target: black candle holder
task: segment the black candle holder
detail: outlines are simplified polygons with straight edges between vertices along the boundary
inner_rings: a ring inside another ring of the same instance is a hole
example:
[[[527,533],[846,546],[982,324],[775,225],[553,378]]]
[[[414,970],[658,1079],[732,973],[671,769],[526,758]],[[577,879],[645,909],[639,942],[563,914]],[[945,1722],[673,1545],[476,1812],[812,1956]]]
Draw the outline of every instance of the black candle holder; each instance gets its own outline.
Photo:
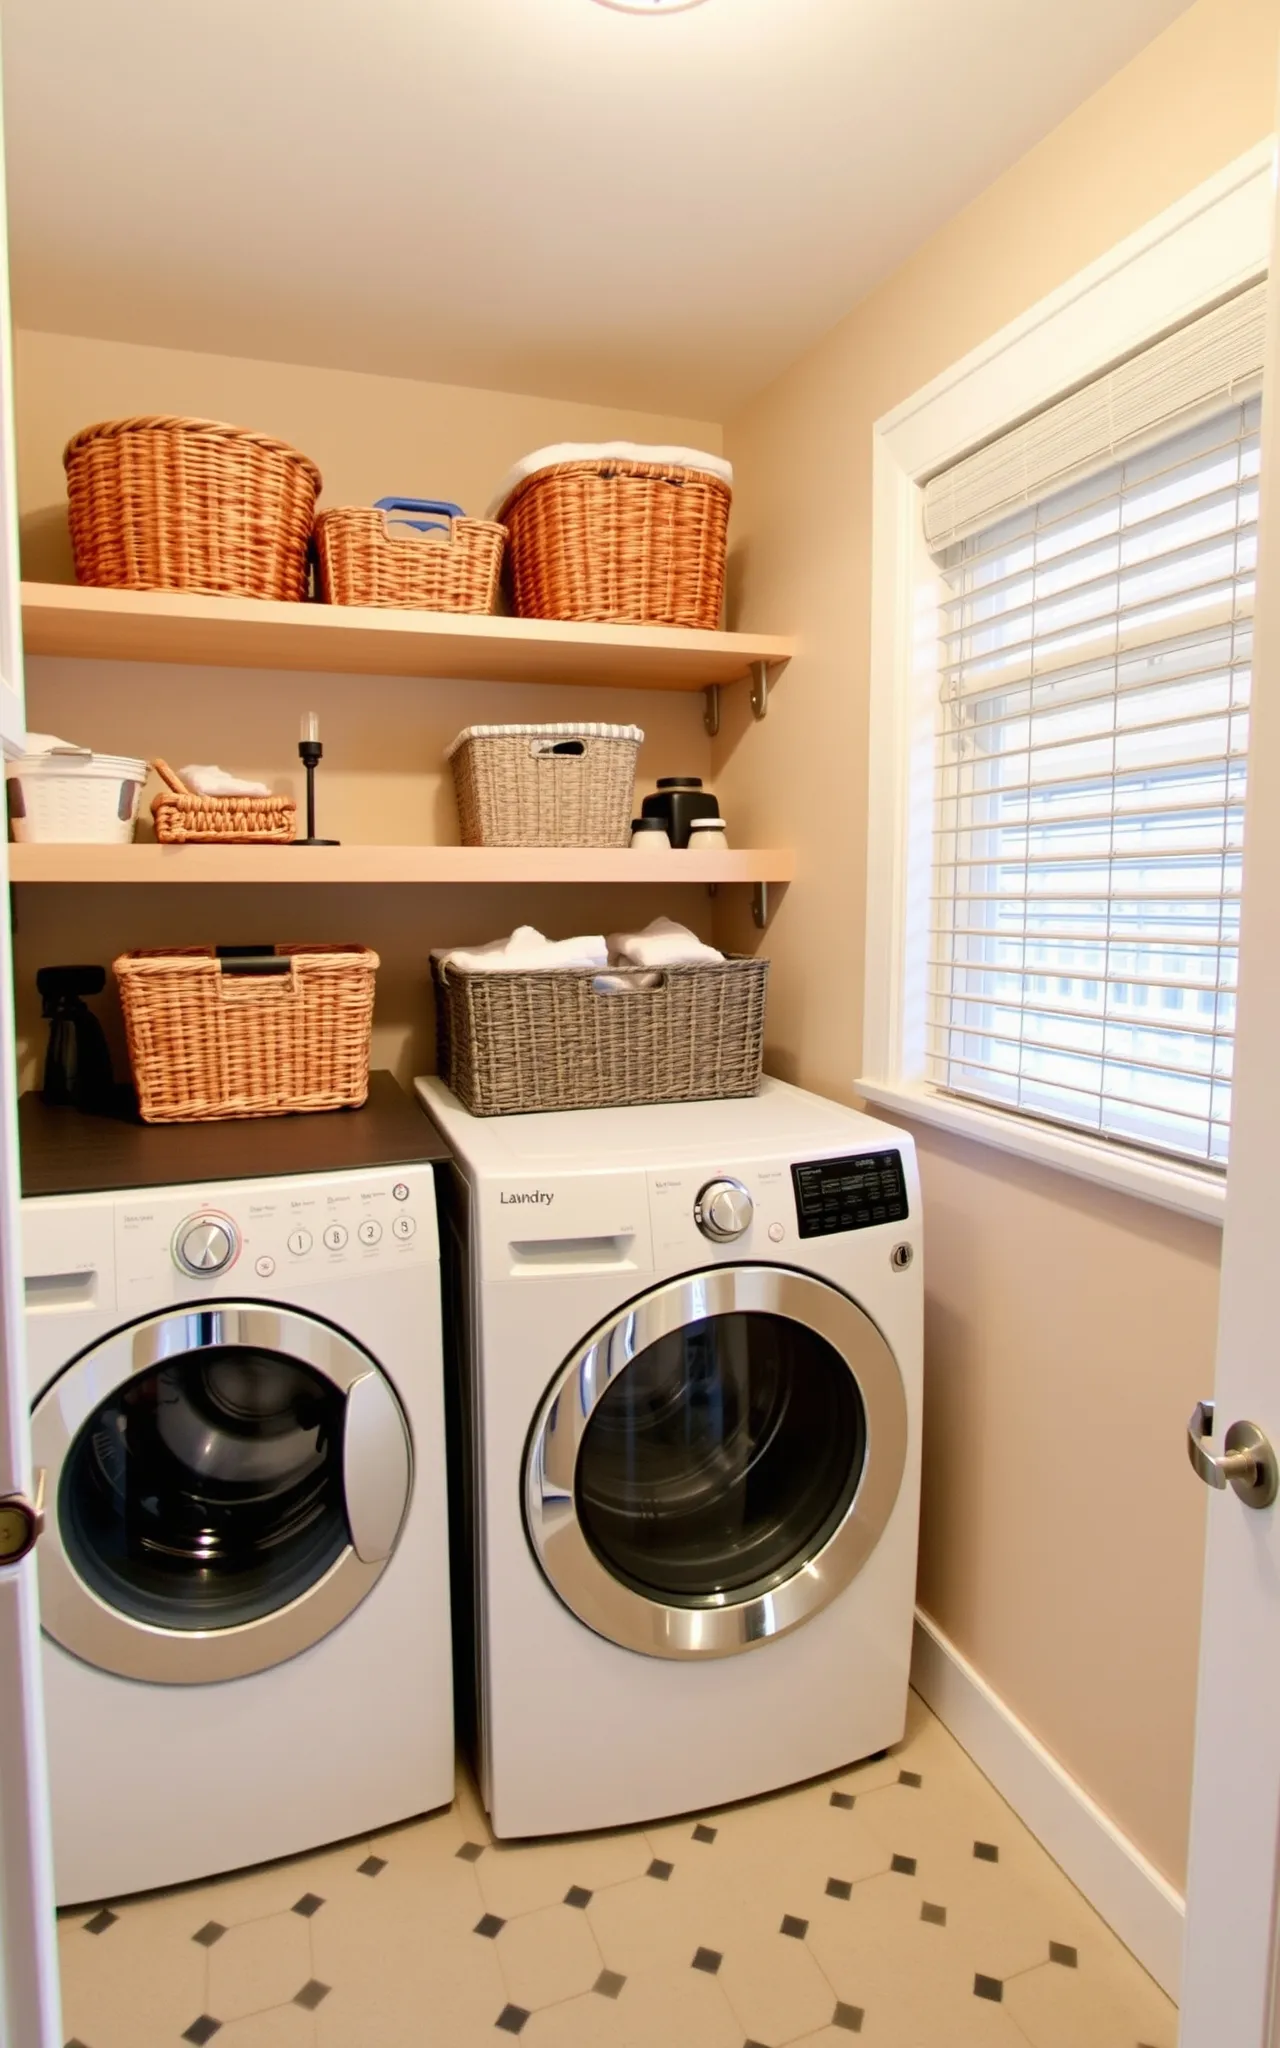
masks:
[[[293,844],[307,846],[330,846],[342,843],[334,839],[316,836],[315,795],[315,774],[317,765],[323,756],[323,747],[318,738],[304,738],[299,741],[298,752],[306,771],[306,815],[307,831],[305,837],[294,840]]]

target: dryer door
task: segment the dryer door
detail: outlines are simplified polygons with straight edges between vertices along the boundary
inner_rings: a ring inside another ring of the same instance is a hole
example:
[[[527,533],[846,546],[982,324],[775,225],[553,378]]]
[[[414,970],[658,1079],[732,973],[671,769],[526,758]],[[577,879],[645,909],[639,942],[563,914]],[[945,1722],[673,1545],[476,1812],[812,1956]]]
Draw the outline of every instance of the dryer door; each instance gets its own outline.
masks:
[[[154,1683],[199,1683],[245,1675],[281,1662],[325,1636],[363,1599],[386,1566],[404,1517],[411,1486],[410,1433],[398,1400],[373,1358],[331,1326],[300,1313],[230,1302],[166,1313],[122,1329],[74,1360],[38,1402],[32,1424],[36,1462],[47,1469],[54,1512],[39,1549],[42,1620],[48,1633],[75,1655],[108,1671]]]
[[[531,1434],[525,1474],[525,1512],[530,1541],[553,1588],[579,1619],[608,1640],[650,1655],[682,1659],[733,1654],[796,1627],[847,1588],[873,1551],[897,1499],[906,1458],[907,1414],[901,1374],[881,1331],[845,1294],[812,1276],[777,1267],[720,1267],[668,1283],[629,1305],[571,1356],[548,1392]]]

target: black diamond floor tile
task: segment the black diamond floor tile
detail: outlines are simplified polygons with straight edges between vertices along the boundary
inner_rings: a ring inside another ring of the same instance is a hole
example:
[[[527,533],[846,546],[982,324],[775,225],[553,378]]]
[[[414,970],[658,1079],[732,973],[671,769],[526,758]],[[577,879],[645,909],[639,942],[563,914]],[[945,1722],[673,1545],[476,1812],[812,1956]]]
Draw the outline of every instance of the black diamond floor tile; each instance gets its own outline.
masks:
[[[808,1920],[787,1913],[782,1919],[780,1931],[784,1936],[799,1940],[804,1940],[808,1932],[809,1924]]]
[[[855,2033],[861,2032],[865,2014],[864,2009],[842,2002],[837,2002],[831,2024],[836,2028]]]
[[[293,1997],[292,2003],[308,2011],[314,2011],[329,1994],[331,1988],[319,1980],[311,1979]]]
[[[496,2029],[515,2035],[520,2034],[531,2016],[529,2011],[516,2005],[508,2003],[502,2010],[495,2023]]]
[[[829,1803],[833,1807],[843,1810],[852,1810],[856,1803],[855,1795],[838,1791],[831,1794]]]
[[[947,1923],[947,1909],[943,1906],[926,1902],[922,1904],[920,1917],[922,1921],[941,1927],[945,1927]]]
[[[575,1885],[570,1887],[564,1898],[564,1904],[584,1911],[593,1896],[591,1891],[583,1887]]]
[[[1049,1945],[1049,1960],[1053,1963],[1072,1969],[1078,1968],[1078,1953],[1076,1947],[1051,1941]]]
[[[473,1931],[477,1934],[489,1939],[495,1939],[506,1924],[505,1919],[491,1913],[486,1912],[475,1926]]]
[[[314,1894],[308,1892],[295,1902],[291,1909],[293,1913],[305,1918],[313,1917],[325,1903],[324,1899]]]
[[[228,1930],[222,1924],[215,1921],[208,1921],[190,1938],[196,1943],[206,1948],[210,1948],[223,1938]]]
[[[846,1902],[851,1899],[853,1887],[851,1882],[832,1877],[828,1879],[825,1887],[826,1895]]]
[[[978,1973],[974,1980],[974,1996],[994,2002],[1003,2002],[1003,1981]]]
[[[997,1846],[989,1843],[975,1841],[973,1850],[974,1858],[978,1860],[994,1863],[999,1862],[999,1850]]]
[[[221,2030],[221,2022],[209,2015],[205,2014],[198,2017],[183,2033],[181,2037],[184,2041],[193,2044],[193,2048],[201,2048]]]
[[[457,1859],[472,1862],[478,1861],[484,1852],[484,1845],[469,1841],[463,1844],[456,1852]]]
[[[357,1872],[371,1878],[377,1877],[387,1866],[386,1860],[371,1854],[357,1866]]]
[[[83,1924],[86,1931],[96,1936],[100,1935],[117,1923],[119,1917],[108,1908],[104,1907]]]
[[[891,1869],[894,1873],[909,1875],[915,1875],[917,1867],[916,1858],[898,1854],[892,1856]]]
[[[917,1789],[921,1787],[923,1782],[922,1777],[919,1773],[904,1769],[899,1772],[899,1783],[908,1787]]]
[[[699,1822],[693,1830],[693,1839],[701,1843],[708,1844],[713,1843],[717,1837],[718,1829]]]
[[[618,1998],[626,1982],[626,1976],[604,1968],[591,1989],[596,1993],[613,2000]]]
[[[647,1869],[646,1875],[653,1879],[665,1882],[669,1880],[675,1867],[671,1862],[660,1859],[653,1859]]]
[[[717,1974],[724,1958],[720,1952],[700,1946],[696,1951],[692,1961],[692,1968],[708,1974]]]

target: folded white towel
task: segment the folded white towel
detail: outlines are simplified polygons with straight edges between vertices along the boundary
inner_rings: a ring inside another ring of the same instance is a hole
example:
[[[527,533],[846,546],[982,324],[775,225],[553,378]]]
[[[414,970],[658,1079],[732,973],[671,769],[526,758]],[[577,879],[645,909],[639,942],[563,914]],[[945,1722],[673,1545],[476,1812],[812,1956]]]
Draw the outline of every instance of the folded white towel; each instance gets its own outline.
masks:
[[[442,965],[472,972],[519,972],[551,968],[598,968],[607,965],[608,953],[603,935],[583,935],[560,941],[549,940],[534,928],[523,925],[509,937],[473,948],[437,950],[432,957]]]
[[[269,785],[258,781],[237,778],[214,764],[193,764],[183,768],[178,772],[190,791],[205,796],[266,795],[270,793]]]
[[[683,446],[638,444],[620,440],[594,444],[558,444],[538,449],[515,463],[490,501],[484,517],[491,520],[498,518],[509,497],[523,481],[543,470],[569,462],[613,458],[659,464],[705,472],[733,487],[733,466],[724,458]]]
[[[666,917],[658,917],[640,933],[614,933],[608,939],[610,958],[617,963],[647,968],[658,968],[672,965],[722,962],[723,954],[700,940],[688,929]]]

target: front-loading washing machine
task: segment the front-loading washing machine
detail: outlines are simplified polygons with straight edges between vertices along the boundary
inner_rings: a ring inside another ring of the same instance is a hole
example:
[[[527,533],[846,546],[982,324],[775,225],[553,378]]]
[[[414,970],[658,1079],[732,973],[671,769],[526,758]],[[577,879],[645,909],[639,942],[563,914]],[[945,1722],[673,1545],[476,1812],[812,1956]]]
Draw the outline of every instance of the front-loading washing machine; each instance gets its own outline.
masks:
[[[371,1830],[451,1801],[454,1769],[438,1241],[431,1165],[403,1164],[25,1198],[23,1224],[34,1460],[46,1473],[47,1523],[38,1552],[57,1891],[61,1903],[119,1895],[257,1863]],[[201,1133],[165,1132],[170,1157],[200,1151]],[[407,1100],[427,1159],[436,1134]],[[314,1153],[317,1134],[286,1137]]]
[[[896,1743],[905,1728],[917,1548],[923,1303],[919,1182],[909,1134],[773,1080],[747,1100],[476,1120],[434,1078],[417,1086],[456,1157],[445,1210],[452,1349],[459,1377],[460,1493],[467,1501],[480,1781],[497,1835],[514,1837],[602,1828],[722,1804],[824,1773]]]

